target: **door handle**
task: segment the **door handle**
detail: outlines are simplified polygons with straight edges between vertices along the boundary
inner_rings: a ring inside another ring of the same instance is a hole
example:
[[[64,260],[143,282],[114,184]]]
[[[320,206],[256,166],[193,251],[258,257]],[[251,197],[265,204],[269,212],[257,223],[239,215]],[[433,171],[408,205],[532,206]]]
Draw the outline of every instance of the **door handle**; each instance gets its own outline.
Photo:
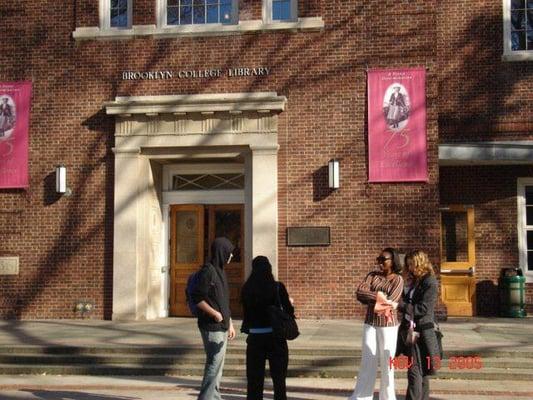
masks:
[[[460,274],[468,274],[473,275],[475,272],[475,267],[471,267],[467,269],[441,269],[441,273],[450,274],[455,274],[453,273]]]

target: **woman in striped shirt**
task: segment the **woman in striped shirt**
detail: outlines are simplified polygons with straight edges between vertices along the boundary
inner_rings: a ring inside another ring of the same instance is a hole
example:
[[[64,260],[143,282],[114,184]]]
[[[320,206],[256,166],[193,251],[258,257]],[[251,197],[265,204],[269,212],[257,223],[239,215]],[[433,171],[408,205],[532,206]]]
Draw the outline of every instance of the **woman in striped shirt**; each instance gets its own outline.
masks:
[[[357,289],[357,299],[362,303],[368,305],[364,325],[361,366],[357,378],[357,382],[353,393],[349,400],[372,400],[377,371],[378,359],[381,369],[380,400],[395,400],[394,377],[394,372],[390,362],[395,355],[398,329],[397,307],[403,291],[403,280],[400,274],[402,269],[398,253],[395,249],[385,248],[376,260],[380,268],[369,273]]]

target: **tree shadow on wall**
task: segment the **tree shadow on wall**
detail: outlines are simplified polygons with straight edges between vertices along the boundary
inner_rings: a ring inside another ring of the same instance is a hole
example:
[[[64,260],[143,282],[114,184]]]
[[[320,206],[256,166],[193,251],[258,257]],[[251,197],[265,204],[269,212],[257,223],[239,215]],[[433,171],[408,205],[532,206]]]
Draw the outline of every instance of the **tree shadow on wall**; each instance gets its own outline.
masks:
[[[56,192],[56,176],[55,171],[48,174],[44,179],[43,184],[44,188],[43,201],[44,206],[49,206],[57,202],[62,196],[61,194]]]
[[[333,190],[329,188],[329,181],[328,166],[322,166],[313,172],[312,179],[313,177],[313,201],[318,202],[323,200],[327,198],[333,191]]]
[[[485,15],[473,18],[470,24],[458,37],[465,38],[454,46],[453,41],[446,38],[440,39],[439,60],[441,73],[439,80],[439,108],[447,111],[439,113],[439,131],[444,134],[441,138],[440,142],[457,142],[470,140],[487,140],[496,133],[502,135],[515,132],[508,132],[496,126],[502,122],[525,120],[523,112],[527,106],[532,87],[530,78],[533,72],[532,63],[501,62],[503,34],[501,10],[491,15]],[[520,96],[518,96],[518,86],[520,86]],[[479,138],[480,134],[487,137]]]

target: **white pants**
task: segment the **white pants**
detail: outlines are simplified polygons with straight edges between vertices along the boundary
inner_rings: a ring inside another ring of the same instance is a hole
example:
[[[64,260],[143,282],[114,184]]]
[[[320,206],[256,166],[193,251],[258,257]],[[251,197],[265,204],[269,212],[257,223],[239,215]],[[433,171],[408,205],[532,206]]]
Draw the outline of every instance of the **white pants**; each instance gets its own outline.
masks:
[[[380,391],[379,400],[396,400],[394,381],[394,369],[390,367],[390,359],[394,358],[396,349],[398,326],[392,327],[375,327],[365,324],[364,327],[361,366],[357,378],[355,389],[349,400],[372,400],[377,372],[378,357],[381,371]]]

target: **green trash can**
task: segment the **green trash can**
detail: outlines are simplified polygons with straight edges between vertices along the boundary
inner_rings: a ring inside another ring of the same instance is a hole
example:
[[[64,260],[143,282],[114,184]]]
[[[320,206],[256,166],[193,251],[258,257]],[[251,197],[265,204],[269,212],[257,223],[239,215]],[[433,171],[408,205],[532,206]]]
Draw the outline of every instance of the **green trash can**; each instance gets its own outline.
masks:
[[[502,316],[516,318],[523,318],[526,316],[525,305],[525,284],[526,280],[522,273],[522,270],[518,268],[507,268],[502,270],[501,286],[502,292],[502,300],[501,304]]]

